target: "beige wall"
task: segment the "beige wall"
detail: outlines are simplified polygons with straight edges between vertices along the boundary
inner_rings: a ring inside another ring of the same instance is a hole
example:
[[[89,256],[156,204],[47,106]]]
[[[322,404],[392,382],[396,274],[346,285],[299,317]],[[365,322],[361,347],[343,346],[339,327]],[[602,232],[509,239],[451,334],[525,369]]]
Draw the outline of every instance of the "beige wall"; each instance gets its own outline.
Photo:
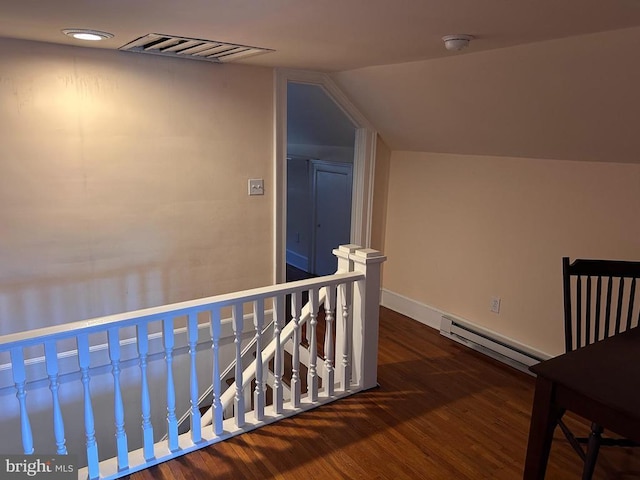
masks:
[[[390,154],[386,226],[379,215],[385,210],[385,162],[378,156],[372,237],[388,256],[382,285],[390,291],[464,318],[551,355],[562,351],[561,256],[640,259],[640,227],[638,223],[640,172],[640,137],[636,132],[639,100],[640,63],[631,61],[640,41],[640,28],[635,27],[484,51],[467,50],[438,59],[364,68],[332,74],[335,81],[379,130]],[[503,298],[499,316],[488,311],[492,295]]]
[[[0,41],[0,125],[0,334],[268,284],[272,276],[272,172],[273,90],[272,69],[215,64],[109,51],[6,40]],[[247,197],[247,178],[265,178],[265,197]]]
[[[385,241],[388,199],[388,191],[391,151],[381,138],[378,135],[376,145],[375,171],[374,174],[374,193],[372,209],[371,234],[371,248],[385,252]]]
[[[561,256],[640,260],[640,194],[640,165],[406,152],[394,151],[391,158],[385,249],[389,259],[385,266],[384,288],[441,310],[455,314],[546,353],[555,354],[562,352]],[[497,315],[488,310],[491,296],[502,298],[501,312]]]

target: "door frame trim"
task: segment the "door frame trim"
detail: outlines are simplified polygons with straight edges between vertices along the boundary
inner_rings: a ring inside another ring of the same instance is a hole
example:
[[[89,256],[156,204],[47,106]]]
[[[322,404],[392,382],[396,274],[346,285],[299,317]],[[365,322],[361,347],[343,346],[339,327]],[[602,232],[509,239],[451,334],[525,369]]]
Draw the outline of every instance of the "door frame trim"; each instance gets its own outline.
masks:
[[[286,174],[287,142],[287,82],[314,84],[321,87],[324,91],[341,109],[356,128],[356,132],[354,149],[352,210],[351,219],[351,242],[365,247],[370,247],[372,207],[377,132],[373,127],[327,74],[302,70],[274,69],[274,220],[273,241],[274,283],[282,283],[286,279],[286,204],[287,182]]]

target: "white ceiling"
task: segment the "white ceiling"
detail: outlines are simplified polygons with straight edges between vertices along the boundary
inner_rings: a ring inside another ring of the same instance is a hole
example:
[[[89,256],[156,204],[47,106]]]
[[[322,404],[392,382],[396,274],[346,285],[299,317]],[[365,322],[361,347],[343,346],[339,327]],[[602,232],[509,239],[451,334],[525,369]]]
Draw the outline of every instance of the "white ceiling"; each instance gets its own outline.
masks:
[[[59,33],[63,28],[88,28],[113,33],[115,38],[90,46],[115,49],[147,33],[160,33],[269,48],[276,52],[249,59],[246,63],[334,72],[374,65],[390,64],[452,55],[443,48],[440,38],[445,34],[466,33],[478,37],[467,51],[475,52],[552,39],[640,25],[640,0],[313,0],[110,0],[106,1],[86,0],[3,0],[0,21],[0,37],[6,37],[75,45],[79,42]]]
[[[1,0],[0,36],[72,45],[116,49],[150,32],[268,48],[274,52],[239,61],[245,64],[327,71],[379,132],[390,149],[539,158],[624,162],[640,162],[640,136],[635,132],[640,111],[640,66],[637,61],[640,44],[640,0],[179,0],[23,0],[17,1]],[[63,28],[86,28],[110,32],[116,36],[103,42],[79,42],[60,33]],[[476,36],[467,50],[451,53],[444,48],[440,37],[458,32]]]

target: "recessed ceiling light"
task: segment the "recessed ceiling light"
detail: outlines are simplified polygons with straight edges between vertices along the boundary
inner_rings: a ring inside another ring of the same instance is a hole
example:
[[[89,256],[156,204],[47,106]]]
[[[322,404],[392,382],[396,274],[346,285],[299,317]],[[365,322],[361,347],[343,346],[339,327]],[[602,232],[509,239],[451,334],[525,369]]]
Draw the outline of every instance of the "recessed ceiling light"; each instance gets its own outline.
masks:
[[[96,41],[108,39],[115,37],[113,34],[106,32],[99,31],[87,29],[65,29],[61,31],[66,35],[70,36],[76,39],[83,40]]]

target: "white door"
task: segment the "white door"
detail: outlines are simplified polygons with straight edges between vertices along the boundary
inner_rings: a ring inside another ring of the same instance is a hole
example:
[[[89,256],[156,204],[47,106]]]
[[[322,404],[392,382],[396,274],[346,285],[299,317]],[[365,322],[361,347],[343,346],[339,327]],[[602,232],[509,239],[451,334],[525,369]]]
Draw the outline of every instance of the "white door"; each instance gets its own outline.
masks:
[[[311,161],[311,174],[313,219],[312,246],[312,273],[319,275],[327,275],[335,273],[337,268],[337,260],[331,251],[340,245],[350,243],[351,229],[352,187],[352,174],[353,166],[349,164],[315,161]]]

